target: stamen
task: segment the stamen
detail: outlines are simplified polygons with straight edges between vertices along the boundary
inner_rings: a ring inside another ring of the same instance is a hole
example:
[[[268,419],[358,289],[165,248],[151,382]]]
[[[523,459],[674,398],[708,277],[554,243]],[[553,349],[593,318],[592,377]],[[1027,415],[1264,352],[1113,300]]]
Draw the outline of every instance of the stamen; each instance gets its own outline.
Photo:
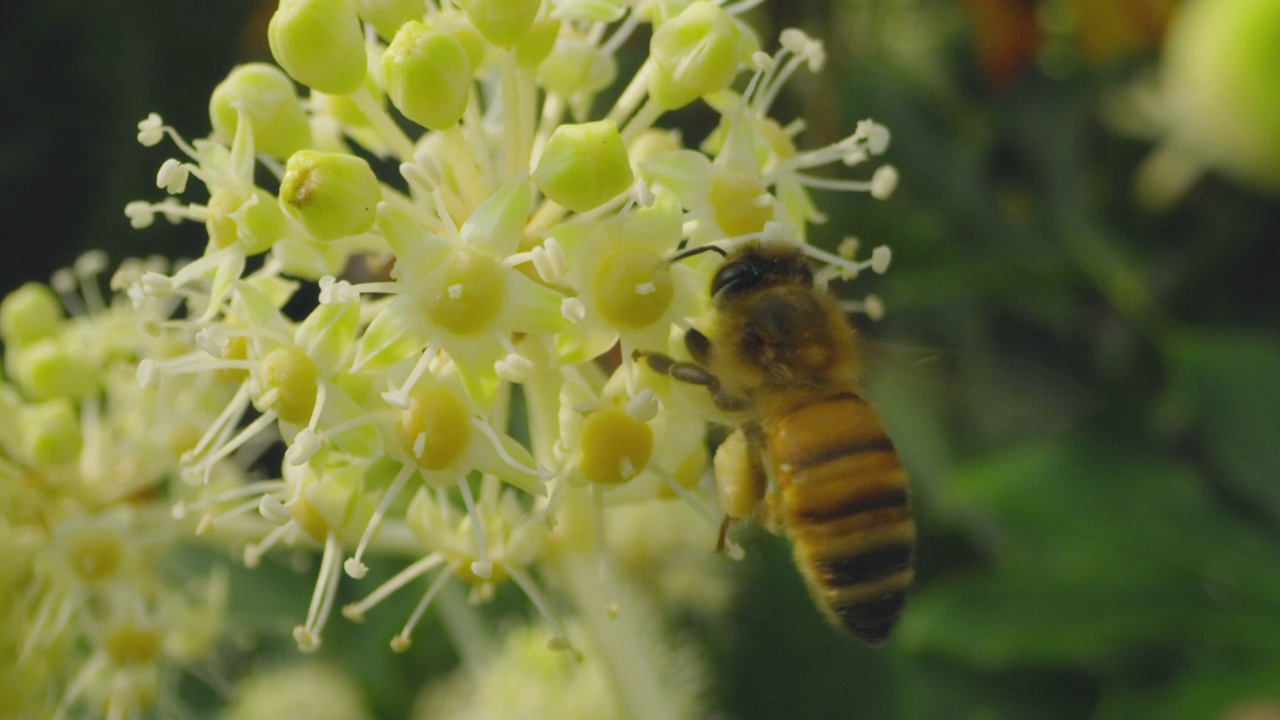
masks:
[[[363,578],[367,572],[367,567],[361,560],[364,552],[380,525],[389,507],[402,490],[404,486],[416,471],[416,466],[405,464],[399,471],[383,496],[367,524],[353,556],[344,563],[345,572],[351,577],[357,579]]]
[[[534,369],[533,363],[519,354],[513,353],[494,363],[494,369],[499,378],[507,382],[519,384],[527,382],[531,376]]]
[[[292,519],[292,515],[286,506],[277,498],[273,495],[269,494],[265,494],[260,497],[258,507],[259,514],[268,522],[277,526],[282,526],[288,523]]]
[[[617,596],[616,580],[609,562],[609,556],[606,545],[604,513],[604,490],[598,485],[591,485],[591,501],[592,525],[599,578],[606,599],[606,612],[610,618],[616,618],[619,611]]]
[[[432,601],[459,566],[459,562],[450,562],[445,571],[436,576],[414,609],[404,628],[392,639],[390,644],[393,651],[399,653],[407,651],[411,646],[410,635]]]
[[[561,300],[561,316],[570,323],[577,324],[582,322],[586,316],[586,309],[584,304],[576,297],[569,297]]]
[[[190,174],[190,167],[171,157],[162,164],[157,174],[156,185],[171,195],[181,194],[185,190]]]
[[[284,538],[291,530],[295,526],[291,523],[274,528],[258,543],[247,543],[243,551],[243,562],[246,568],[253,569],[259,565],[262,557]]]
[[[501,459],[508,465],[513,468],[529,474],[535,475],[545,479],[551,477],[554,473],[549,470],[528,467],[517,461],[508,453],[496,432],[490,425],[477,418],[471,418],[470,421],[472,425],[488,438]]]
[[[204,536],[214,529],[215,524],[224,520],[246,514],[255,510],[260,506],[260,500],[252,499],[216,514],[208,514],[202,517],[195,530],[195,536]]]
[[[444,562],[444,555],[438,552],[434,552],[410,565],[382,584],[361,601],[345,606],[342,610],[343,616],[354,622],[363,622],[365,613],[405,585]]]
[[[650,388],[645,388],[629,400],[625,408],[626,414],[639,422],[646,423],[655,417],[660,408],[660,403],[655,393]]]
[[[550,627],[553,635],[549,644],[550,648],[557,651],[566,650],[572,651],[576,657],[581,657],[569,642],[563,626],[536,584],[522,567],[504,563],[502,568],[528,598]]]
[[[340,577],[339,572],[338,555],[340,551],[336,536],[331,530],[327,535],[319,573],[305,624],[294,628],[293,636],[302,652],[313,652],[319,649],[322,631],[330,613]]]
[[[477,560],[473,561],[470,566],[471,572],[481,579],[490,579],[492,571],[492,564],[487,558],[487,551],[481,518],[477,510],[468,484],[464,476],[458,476],[457,484],[471,521],[473,536],[477,552]]]
[[[239,447],[272,425],[277,417],[275,410],[269,410],[247,426],[231,440],[219,448],[197,465],[190,469],[194,472],[202,472],[202,483],[207,485],[211,476],[212,467],[217,462],[230,455]]]
[[[57,720],[65,718],[68,710],[107,667],[109,660],[105,652],[100,651],[94,653],[92,657],[82,666],[61,697],[53,716]]]
[[[435,355],[432,345],[428,344],[423,350],[409,376],[398,390],[393,390],[382,393],[381,397],[389,404],[400,409],[408,409],[411,405],[409,394],[415,384],[427,370]]]
[[[223,429],[233,427],[246,410],[249,403],[249,389],[247,384],[242,384],[235,395],[225,408],[211,424],[194,447],[184,453],[183,462],[187,462],[201,455],[216,439]],[[142,375],[142,368],[140,363],[139,374]]]
[[[349,281],[338,280],[333,276],[327,275],[320,278],[319,283],[319,303],[323,305],[352,303],[359,301],[360,294]]]
[[[174,504],[170,514],[176,520],[182,520],[189,512],[237,499],[286,489],[287,485],[283,480],[266,480],[249,483],[211,497],[188,504],[179,501]]]

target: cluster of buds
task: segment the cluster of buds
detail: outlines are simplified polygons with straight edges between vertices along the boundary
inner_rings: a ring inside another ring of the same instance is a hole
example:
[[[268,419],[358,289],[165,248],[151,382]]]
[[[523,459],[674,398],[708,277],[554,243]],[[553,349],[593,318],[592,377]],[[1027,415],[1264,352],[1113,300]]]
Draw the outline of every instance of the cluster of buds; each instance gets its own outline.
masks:
[[[681,249],[756,241],[796,243],[825,265],[820,281],[887,269],[887,247],[859,260],[853,240],[828,254],[806,244],[808,226],[822,221],[809,189],[891,194],[898,175],[885,164],[860,181],[811,175],[819,165],[860,166],[886,150],[889,132],[868,120],[839,142],[809,151],[795,147],[804,122],[779,123],[768,114],[785,82],[802,67],[814,72],[825,62],[822,43],[789,29],[771,53],[739,16],[758,3],[691,0],[282,0],[268,27],[274,64],[236,67],[211,95],[211,136],[189,143],[154,114],[138,125],[141,144],[174,143],[182,156],[163,163],[156,182],[168,198],[130,203],[125,212],[137,229],[159,217],[203,223],[209,240],[201,256],[172,270],[136,264],[113,281],[133,330],[92,341],[134,376],[129,391],[116,388],[115,371],[64,372],[65,382],[94,383],[50,398],[36,360],[21,360],[33,417],[13,441],[42,468],[64,462],[86,471],[90,428],[109,422],[113,392],[132,392],[148,447],[97,441],[95,450],[127,453],[143,467],[101,507],[127,507],[157,476],[168,479],[169,525],[235,547],[250,568],[277,546],[317,547],[322,555],[309,609],[292,633],[302,651],[319,648],[342,586],[357,599],[340,612],[358,623],[387,596],[418,584],[420,601],[388,643],[403,652],[429,605],[459,586],[478,604],[506,582],[520,588],[540,614],[551,646],[610,672],[621,708],[634,717],[680,717],[696,712],[696,683],[676,682],[652,648],[652,601],[721,605],[712,551],[721,516],[708,471],[706,391],[674,384],[632,361],[635,349],[679,354],[682,330],[707,324],[713,253],[669,262]],[[10,357],[36,357],[34,332],[51,299],[24,289],[5,302],[25,307],[5,315]],[[702,102],[720,118],[697,149],[660,123],[669,112]],[[402,571],[379,585],[364,586],[370,555],[405,557]],[[632,78],[618,82],[619,51],[645,46],[649,51]],[[45,601],[51,623],[65,624],[56,589]],[[182,201],[192,176],[206,188],[207,200]],[[57,362],[95,362],[64,346]],[[870,296],[857,306],[876,316],[883,306]],[[118,351],[121,336],[141,344]]]

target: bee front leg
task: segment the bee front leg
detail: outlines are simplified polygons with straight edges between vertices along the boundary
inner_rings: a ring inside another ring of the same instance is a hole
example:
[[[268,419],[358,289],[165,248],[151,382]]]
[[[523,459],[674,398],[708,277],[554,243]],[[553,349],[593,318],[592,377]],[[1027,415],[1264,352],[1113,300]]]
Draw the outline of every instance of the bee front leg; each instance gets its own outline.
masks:
[[[635,350],[632,355],[633,360],[639,361],[644,360],[651,369],[678,381],[706,387],[711,393],[714,404],[718,409],[728,412],[742,411],[749,407],[749,400],[745,397],[728,393],[724,391],[718,378],[708,370],[694,363],[678,361],[668,355],[641,350]]]

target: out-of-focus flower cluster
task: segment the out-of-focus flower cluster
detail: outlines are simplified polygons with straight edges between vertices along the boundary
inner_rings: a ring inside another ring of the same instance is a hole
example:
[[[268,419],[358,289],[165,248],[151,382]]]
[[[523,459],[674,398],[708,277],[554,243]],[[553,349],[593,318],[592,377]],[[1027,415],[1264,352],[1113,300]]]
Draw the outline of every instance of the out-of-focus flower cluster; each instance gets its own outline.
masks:
[[[143,389],[132,370],[140,357],[163,357],[182,352],[182,346],[157,332],[157,323],[175,308],[173,303],[136,310],[120,295],[108,304],[99,292],[98,278],[107,260],[99,253],[90,253],[47,285],[29,283],[0,301],[0,338],[5,344],[4,369],[7,379],[0,386],[0,541],[6,549],[0,562],[0,692],[10,717],[43,717],[82,708],[94,716],[125,717],[147,707],[170,707],[177,668],[200,666],[220,640],[227,588],[224,574],[203,577],[163,569],[173,544],[193,531],[192,525],[175,521],[169,506],[189,489],[167,481],[179,472],[180,460],[232,395],[235,386],[217,374],[194,378],[192,383]],[[125,263],[110,281],[120,288],[166,266],[162,261]],[[242,477],[230,461],[211,472],[211,487],[240,486]]]
[[[519,588],[541,615],[549,643],[611,678],[608,684],[547,664],[529,669],[536,685],[611,685],[618,710],[635,717],[695,716],[700,685],[654,638],[653,606],[674,603],[715,611],[727,598],[712,550],[720,517],[708,471],[706,392],[673,384],[630,360],[635,348],[682,355],[682,330],[707,324],[713,253],[669,263],[681,248],[759,241],[799,243],[826,265],[821,281],[886,269],[887,248],[859,257],[854,239],[832,255],[804,245],[809,224],[822,221],[809,189],[891,194],[898,176],[888,164],[855,180],[810,174],[821,165],[861,166],[888,147],[888,130],[867,120],[841,141],[815,150],[796,147],[804,121],[779,122],[768,113],[792,74],[822,67],[823,45],[794,29],[765,44],[739,17],[758,2],[654,0],[282,0],[268,26],[274,64],[237,66],[211,94],[212,135],[189,143],[154,114],[139,124],[139,142],[177,148],[156,179],[166,199],[131,203],[125,213],[138,229],[159,218],[203,223],[209,238],[202,255],[177,267],[129,263],[113,278],[111,307],[97,298],[89,269],[76,268],[86,312],[66,320],[48,288],[26,287],[5,300],[6,385],[4,527],[11,537],[0,580],[35,590],[5,594],[3,613],[22,616],[21,673],[49,672],[68,653],[85,655],[63,703],[97,692],[120,713],[148,704],[161,654],[183,664],[208,649],[220,608],[217,582],[196,596],[161,581],[147,553],[186,532],[235,549],[250,568],[277,546],[318,547],[322,556],[309,609],[292,633],[302,651],[318,648],[335,613],[358,623],[392,592],[417,592],[419,601],[389,645],[405,651],[428,607],[452,584],[482,603],[507,582]],[[718,126],[695,148],[662,123],[667,113],[700,102],[719,115]],[[527,632],[486,646],[484,665],[509,666],[529,653]],[[370,554],[405,557],[402,571],[380,585],[364,581]],[[634,76],[619,79],[620,52],[643,55]],[[871,296],[853,305],[874,316],[883,307]],[[358,599],[337,608],[339,586]]]

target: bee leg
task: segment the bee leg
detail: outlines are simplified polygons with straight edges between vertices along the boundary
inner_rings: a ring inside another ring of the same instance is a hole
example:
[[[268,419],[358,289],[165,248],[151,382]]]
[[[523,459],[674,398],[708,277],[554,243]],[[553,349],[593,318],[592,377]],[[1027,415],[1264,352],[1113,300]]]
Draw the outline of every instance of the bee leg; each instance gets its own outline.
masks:
[[[717,449],[713,461],[720,505],[725,514],[720,529],[716,547],[718,554],[725,550],[728,530],[732,522],[751,517],[768,487],[767,476],[762,454],[763,431],[757,423],[751,422],[743,425],[728,436]]]
[[[697,364],[676,360],[668,355],[640,350],[635,350],[632,355],[634,361],[643,360],[656,372],[666,375],[678,381],[706,387],[712,394],[714,403],[718,409],[728,412],[740,411],[749,408],[749,400],[745,397],[730,394],[723,391],[719,380],[714,374]]]
[[[720,525],[717,540],[714,551],[718,554],[724,554],[725,550],[728,531],[733,518],[727,514],[725,514]]]

